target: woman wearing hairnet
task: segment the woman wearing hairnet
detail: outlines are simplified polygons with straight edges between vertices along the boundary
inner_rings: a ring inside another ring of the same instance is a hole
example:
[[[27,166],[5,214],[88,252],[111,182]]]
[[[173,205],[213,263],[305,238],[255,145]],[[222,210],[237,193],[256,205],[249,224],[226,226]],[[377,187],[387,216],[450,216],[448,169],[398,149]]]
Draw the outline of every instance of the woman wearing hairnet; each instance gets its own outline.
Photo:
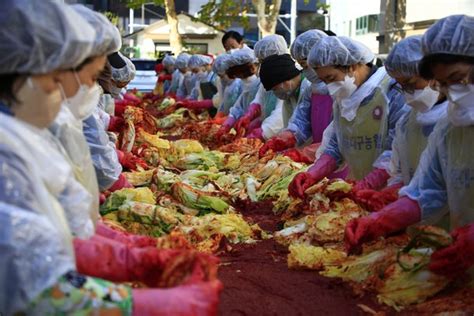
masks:
[[[473,186],[474,158],[471,148],[474,137],[474,71],[474,18],[469,16],[455,15],[439,20],[422,36],[422,45],[424,56],[419,66],[419,72],[427,80],[437,80],[437,90],[447,95],[449,101],[447,116],[438,123],[428,141],[427,149],[422,153],[418,167],[410,184],[401,190],[399,200],[387,206],[379,212],[349,223],[346,229],[346,243],[349,248],[355,248],[363,242],[398,231],[416,223],[428,223],[438,220],[447,213],[445,205],[449,206],[450,225],[453,230],[453,244],[432,254],[429,268],[434,272],[448,276],[458,276],[474,265],[474,195],[472,191]]]
[[[204,55],[196,54],[191,57],[188,64],[188,68],[190,69],[193,74],[194,78],[192,82],[193,82],[193,87],[190,94],[188,95],[187,99],[194,100],[202,100],[202,93],[200,87],[200,83],[208,82],[209,68],[212,64],[212,58]]]
[[[165,71],[165,74],[160,75],[158,78],[158,82],[162,82],[163,83],[163,87],[165,94],[170,89],[172,81],[172,74],[173,74],[175,70],[174,65],[176,61],[174,57],[170,55],[167,55],[163,58],[162,63],[163,67]]]
[[[291,55],[302,67],[305,78],[311,82],[311,87],[302,92],[302,96],[300,101],[288,121],[288,127],[267,141],[260,151],[260,156],[262,156],[270,149],[276,152],[291,148],[295,146],[303,146],[307,144],[312,137],[313,143],[320,143],[322,139],[322,135],[325,129],[329,124],[332,118],[332,100],[328,93],[324,83],[319,80],[314,70],[307,65],[307,57],[312,47],[316,45],[321,39],[327,36],[324,32],[317,30],[310,30],[298,36],[293,43],[291,47]],[[302,161],[310,163],[314,161],[316,146],[307,146],[302,149],[293,149],[285,153],[298,161]]]
[[[101,248],[101,264],[83,257],[84,251],[78,248],[93,247],[97,245],[76,239],[73,245],[71,228],[59,197],[75,193],[67,191],[75,180],[71,166],[62,153],[63,149],[47,129],[60,110],[62,101],[70,101],[66,105],[73,109],[82,109],[67,95],[81,96],[81,89],[87,89],[89,95],[93,90],[77,84],[81,80],[93,80],[96,70],[95,66],[90,69],[93,73],[77,75],[72,71],[92,58],[92,63],[105,63],[105,55],[95,61],[93,49],[97,33],[81,16],[68,6],[50,1],[34,1],[16,0],[7,2],[0,14],[0,81],[0,121],[0,220],[2,228],[0,239],[2,268],[0,272],[0,313],[7,315],[20,313],[38,315],[115,312],[127,315],[132,313],[143,314],[160,294],[159,290],[133,290],[127,287],[78,274],[75,270],[81,271],[83,262],[94,265],[94,273],[101,274],[117,281],[140,279],[134,271],[142,271],[146,273],[156,270],[156,266],[143,269],[143,255],[159,258],[155,248],[130,249],[126,244],[119,244],[110,240],[99,244],[110,246]],[[110,253],[115,253],[116,258],[110,258]],[[100,237],[94,237],[96,243]],[[80,253],[75,259],[74,253]]]
[[[446,95],[430,88],[430,81],[423,79],[420,75],[418,66],[422,58],[421,36],[412,36],[401,41],[393,48],[385,62],[385,66],[389,74],[398,81],[401,87],[410,110],[401,117],[396,126],[396,131],[392,147],[391,163],[386,167],[390,177],[388,183],[389,187],[379,192],[372,190],[363,190],[355,194],[362,200],[372,199],[378,196],[380,201],[384,201],[387,193],[390,197],[403,185],[408,185],[416,170],[422,152],[426,147],[428,139],[436,123],[446,115],[447,104]]]
[[[374,162],[381,164],[387,161],[377,162],[390,156],[385,151],[390,151],[396,123],[405,110],[403,96],[398,90],[393,79],[389,77],[384,68],[377,68],[371,63],[374,58],[373,54],[365,45],[345,37],[337,37],[332,36],[321,39],[320,43],[313,47],[308,58],[308,63],[316,72],[319,78],[325,83],[334,101],[333,113],[334,117],[334,131],[326,148],[321,156],[308,171],[297,175],[290,184],[289,189],[291,195],[297,197],[304,197],[305,190],[312,185],[333,172],[344,162],[348,163],[352,179],[361,180],[371,172]],[[376,183],[383,186],[389,177],[387,172],[382,169],[376,169],[372,186],[376,188]]]
[[[115,52],[108,56],[108,62],[110,63],[112,72],[112,89],[110,92],[114,98],[119,100],[123,99],[126,91],[125,88],[128,84],[128,83],[134,79],[136,71],[135,67],[131,60],[123,55],[119,52]]]
[[[215,136],[219,139],[224,135],[227,134],[234,125],[247,111],[252,101],[255,97],[259,88],[260,81],[256,74],[258,70],[258,60],[256,59],[254,51],[248,48],[244,48],[233,52],[228,63],[227,75],[232,78],[239,78],[242,83],[242,93],[237,100],[234,105],[230,108],[228,117]]]
[[[231,79],[226,73],[229,67],[229,63],[231,59],[231,54],[223,54],[216,57],[213,66],[213,71],[217,74],[219,79],[217,85],[218,92],[213,98],[213,104],[217,107],[218,111],[215,117],[216,120],[222,119],[228,115],[230,109],[235,103],[242,92],[242,85],[240,79],[235,78]]]
[[[183,76],[177,90],[176,97],[177,99],[182,100],[186,98],[191,92],[193,88],[194,75],[191,71],[189,67],[189,61],[192,56],[186,53],[182,53],[177,57],[176,66],[179,69]]]
[[[235,126],[237,130],[246,130],[247,137],[265,139],[269,138],[283,128],[284,124],[282,114],[283,100],[279,99],[272,90],[266,91],[264,86],[261,83],[255,97],[252,101],[247,111],[243,117],[239,119]],[[255,54],[260,64],[266,58],[272,55],[278,55],[287,54],[288,50],[286,40],[280,35],[275,34],[266,36],[255,44]]]

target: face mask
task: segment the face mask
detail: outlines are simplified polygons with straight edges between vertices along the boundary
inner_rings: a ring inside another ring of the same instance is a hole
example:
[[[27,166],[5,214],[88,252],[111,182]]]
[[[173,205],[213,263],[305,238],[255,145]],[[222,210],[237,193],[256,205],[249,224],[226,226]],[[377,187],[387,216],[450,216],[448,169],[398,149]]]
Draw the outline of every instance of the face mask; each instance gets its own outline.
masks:
[[[231,49],[227,51],[228,54],[232,54],[232,53],[237,51],[240,49],[236,48],[233,48],[235,49]]]
[[[33,79],[29,76],[16,95],[18,102],[12,105],[11,109],[15,116],[16,117],[26,122],[39,128],[45,128],[50,126],[53,122],[60,110],[62,99],[60,89],[55,89],[52,93],[47,93],[40,87],[35,84]]]
[[[465,85],[459,84],[449,86],[448,91],[448,98],[450,102],[448,108],[448,117],[454,126],[468,126],[474,124],[474,84],[469,84]]]
[[[345,75],[344,80],[340,81],[334,82],[327,84],[327,88],[331,96],[332,96],[338,101],[349,98],[354,92],[358,88],[355,84],[355,77],[350,77],[349,75]]]
[[[303,68],[303,73],[306,79],[310,81],[312,83],[316,83],[320,82],[319,78],[316,73],[312,68],[308,67],[304,69]]]
[[[428,112],[434,105],[438,99],[439,95],[439,92],[434,90],[428,86],[423,89],[418,89],[411,93],[404,92],[405,99],[407,104],[411,106],[416,110],[422,113]]]
[[[114,85],[113,84],[110,90],[110,93],[114,99],[118,99],[122,96],[121,95],[122,88],[120,88]]]
[[[100,86],[96,83],[91,87],[81,83],[75,71],[74,72],[76,79],[79,84],[79,88],[74,96],[65,100],[65,104],[77,119],[82,120],[86,118],[91,115],[94,109],[98,105],[101,94]]]

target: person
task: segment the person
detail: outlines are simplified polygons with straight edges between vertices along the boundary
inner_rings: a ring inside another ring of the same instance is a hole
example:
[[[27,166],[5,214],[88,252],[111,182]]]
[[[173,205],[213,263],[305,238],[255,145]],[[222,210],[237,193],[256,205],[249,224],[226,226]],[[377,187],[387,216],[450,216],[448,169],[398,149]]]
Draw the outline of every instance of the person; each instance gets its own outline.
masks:
[[[383,163],[388,155],[386,151],[390,151],[396,123],[402,114],[406,111],[404,105],[405,101],[394,80],[389,77],[384,68],[378,68],[371,64],[375,55],[363,44],[346,37],[338,37],[330,36],[322,39],[319,43],[311,49],[308,59],[309,65],[314,69],[321,80],[326,83],[329,92],[334,100],[333,114],[334,118],[334,128],[328,144],[323,153],[308,170],[295,176],[289,187],[290,194],[295,197],[304,197],[304,193],[307,188],[334,172],[343,162],[347,163],[350,169],[350,179],[361,180],[370,172],[374,163]],[[385,174],[382,180],[388,180]],[[380,173],[386,173],[384,169]]]
[[[61,147],[47,129],[60,110],[63,99],[60,86],[74,86],[75,79],[72,71],[91,56],[97,32],[79,14],[69,6],[51,1],[37,1],[16,0],[3,2],[7,5],[0,13],[0,36],[2,43],[0,50],[0,119],[2,123],[0,127],[0,220],[2,227],[2,234],[0,238],[2,267],[0,274],[0,313],[7,315],[20,314],[42,315],[65,314],[89,314],[112,313],[142,315],[164,304],[155,300],[165,294],[161,290],[151,289],[133,290],[129,287],[78,273],[84,264],[91,271],[101,272],[120,281],[138,281],[141,277],[134,271],[142,271],[146,274],[153,274],[157,267],[156,263],[144,269],[144,258],[156,262],[159,257],[158,250],[152,247],[133,249],[124,243],[120,244],[94,237],[94,241],[74,239],[59,198],[63,194],[75,196],[68,185],[75,181],[72,168],[61,151]],[[85,253],[92,252],[94,246],[97,253],[95,262]],[[219,284],[214,284],[209,294],[216,297]],[[105,64],[105,55],[100,61]]]
[[[216,95],[213,99],[214,105],[217,107],[218,111],[215,118],[217,119],[222,118],[227,116],[232,105],[234,105],[238,98],[242,92],[242,84],[240,79],[234,78],[230,78],[226,73],[229,67],[229,63],[231,59],[231,54],[222,54],[217,56],[213,64],[213,71],[217,74],[219,79],[217,85],[218,91]]]
[[[237,121],[239,119],[246,113],[249,106],[256,95],[260,84],[260,81],[256,74],[258,70],[258,60],[256,59],[254,51],[248,48],[244,48],[233,52],[228,63],[227,75],[232,78],[236,77],[240,79],[242,83],[242,93],[229,111],[229,115],[216,134],[216,138],[220,139],[223,135],[227,134]]]
[[[237,50],[242,48],[246,48],[248,46],[244,43],[244,39],[243,37],[240,33],[230,30],[232,31],[227,31],[222,38],[222,44],[224,48],[227,53],[231,53],[233,50]]]
[[[173,65],[173,71],[170,72],[171,76],[170,77],[170,82],[169,86],[165,91],[165,95],[176,95],[179,85],[180,79],[182,78],[182,74],[178,68],[177,65],[177,58],[175,58],[171,56],[167,55],[167,57],[170,56],[169,61],[165,62],[168,64]]]
[[[272,90],[266,91],[262,83],[260,85],[258,91],[247,112],[236,124],[237,129],[246,129],[246,137],[253,138],[259,138],[263,140],[270,138],[284,127],[282,112],[283,100],[277,98]],[[268,57],[274,55],[282,55],[288,53],[287,43],[283,36],[275,34],[264,37],[256,43],[254,52],[260,64]]]
[[[302,71],[306,79],[311,82],[311,88],[304,91],[300,102],[289,119],[287,127],[282,131],[267,141],[265,145],[260,149],[259,155],[262,157],[270,149],[275,152],[283,151],[297,146],[301,148],[289,150],[284,153],[299,161],[306,162],[310,162],[314,161],[316,146],[303,146],[308,144],[312,138],[312,143],[321,143],[323,132],[329,124],[332,119],[332,100],[328,94],[325,84],[319,80],[314,70],[307,65],[307,57],[312,47],[316,45],[327,34],[318,30],[310,30],[303,33],[297,37],[291,46],[291,55],[303,69]]]
[[[136,71],[135,67],[131,60],[119,52],[114,52],[107,57],[108,61],[110,64],[112,72],[112,89],[110,92],[115,99],[122,100],[124,95],[126,91],[125,88],[128,84],[128,83],[134,79]]]
[[[178,99],[183,99],[191,92],[192,88],[190,84],[191,73],[188,67],[188,63],[191,56],[186,53],[182,53],[178,55],[175,64],[175,66],[179,72],[176,77],[177,81],[178,81],[177,86],[176,95],[173,95]],[[173,97],[172,91],[167,94],[172,97]]]
[[[433,272],[451,277],[465,273],[474,263],[474,218],[472,186],[472,179],[469,175],[474,168],[474,159],[470,146],[474,137],[473,130],[474,68],[474,17],[462,15],[455,15],[441,19],[428,29],[422,38],[423,58],[419,65],[419,72],[425,80],[437,80],[437,90],[446,94],[449,101],[446,117],[438,122],[429,138],[427,147],[421,156],[420,162],[413,178],[408,185],[400,189],[400,198],[378,212],[351,222],[347,225],[345,235],[346,245],[349,250],[354,250],[362,243],[403,229],[417,223],[434,223],[447,213],[447,209],[443,206],[448,205],[453,241],[451,245],[432,253],[429,267]]]
[[[190,93],[187,97],[187,99],[194,100],[202,99],[202,95],[200,87],[201,83],[207,82],[209,73],[208,70],[209,65],[212,65],[212,59],[204,55],[196,54],[191,56],[188,63],[188,67],[191,71],[193,75],[193,78],[191,82],[192,89]]]

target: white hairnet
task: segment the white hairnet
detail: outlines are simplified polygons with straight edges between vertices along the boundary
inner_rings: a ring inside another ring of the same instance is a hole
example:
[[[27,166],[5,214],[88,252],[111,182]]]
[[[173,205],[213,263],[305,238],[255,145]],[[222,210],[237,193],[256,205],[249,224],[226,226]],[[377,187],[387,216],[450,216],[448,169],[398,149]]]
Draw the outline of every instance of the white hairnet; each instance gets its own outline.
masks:
[[[274,35],[269,35],[260,40],[255,44],[254,49],[255,54],[259,61],[263,61],[267,57],[273,55],[282,55],[288,53],[288,46],[284,37],[277,34],[272,34]]]
[[[318,44],[312,48],[307,59],[309,66],[313,68],[317,67],[332,66],[348,66],[358,64],[365,64],[369,63],[374,59],[374,55],[367,46],[359,42],[343,36],[329,36],[322,38]]]
[[[82,17],[69,6],[49,1],[7,0],[3,0],[0,12],[0,74],[14,73],[25,74],[41,74],[60,69],[71,69],[81,64],[91,53],[96,32]]]
[[[231,59],[231,55],[229,54],[222,54],[218,56],[217,56],[214,62],[213,67],[213,71],[218,74],[221,75],[225,74],[225,73],[229,67],[229,62]]]
[[[175,67],[179,69],[187,68],[188,63],[190,58],[190,55],[186,53],[182,53],[176,58]]]
[[[231,58],[228,63],[228,67],[230,68],[236,66],[244,65],[248,63],[257,63],[258,61],[253,50],[249,48],[243,48],[235,51],[230,54]]]
[[[117,52],[120,57],[122,58],[125,63],[125,66],[121,68],[116,68],[111,65],[112,77],[112,79],[116,82],[128,82],[134,79],[136,71],[135,65],[133,64],[131,60],[119,52]]]
[[[167,55],[163,58],[162,63],[164,67],[167,67],[174,66],[176,61],[176,60],[173,56],[169,55]]]
[[[73,5],[72,8],[78,13],[93,27],[96,32],[96,35],[93,42],[92,56],[105,55],[115,52],[119,50],[121,46],[121,36],[118,28],[113,25],[103,14],[96,12],[82,5]]]
[[[452,15],[438,21],[426,31],[422,38],[422,49],[425,55],[441,53],[469,56],[474,56],[474,17],[463,15]]]
[[[188,67],[191,68],[202,67],[207,65],[212,64],[212,58],[208,56],[197,54],[191,56],[188,62]]]
[[[292,57],[297,60],[306,60],[311,50],[322,38],[327,37],[327,34],[319,30],[312,29],[314,30],[309,30],[299,35],[292,44],[290,49]]]
[[[421,60],[423,56],[421,48],[421,35],[417,35],[406,38],[402,40],[394,46],[387,58],[384,64],[387,71],[392,76],[402,76],[409,77],[414,76],[419,74],[418,69],[418,65]]]

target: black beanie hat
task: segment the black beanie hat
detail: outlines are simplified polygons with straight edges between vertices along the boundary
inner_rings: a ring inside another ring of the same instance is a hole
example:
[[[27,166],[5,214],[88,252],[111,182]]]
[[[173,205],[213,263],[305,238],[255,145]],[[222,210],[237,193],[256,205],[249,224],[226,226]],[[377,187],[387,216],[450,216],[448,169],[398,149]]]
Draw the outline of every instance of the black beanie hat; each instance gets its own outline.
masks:
[[[294,61],[288,53],[283,55],[273,55],[268,57],[264,59],[260,67],[259,76],[264,88],[268,91],[277,85],[283,82],[291,79],[299,75],[301,71],[297,69]]]

